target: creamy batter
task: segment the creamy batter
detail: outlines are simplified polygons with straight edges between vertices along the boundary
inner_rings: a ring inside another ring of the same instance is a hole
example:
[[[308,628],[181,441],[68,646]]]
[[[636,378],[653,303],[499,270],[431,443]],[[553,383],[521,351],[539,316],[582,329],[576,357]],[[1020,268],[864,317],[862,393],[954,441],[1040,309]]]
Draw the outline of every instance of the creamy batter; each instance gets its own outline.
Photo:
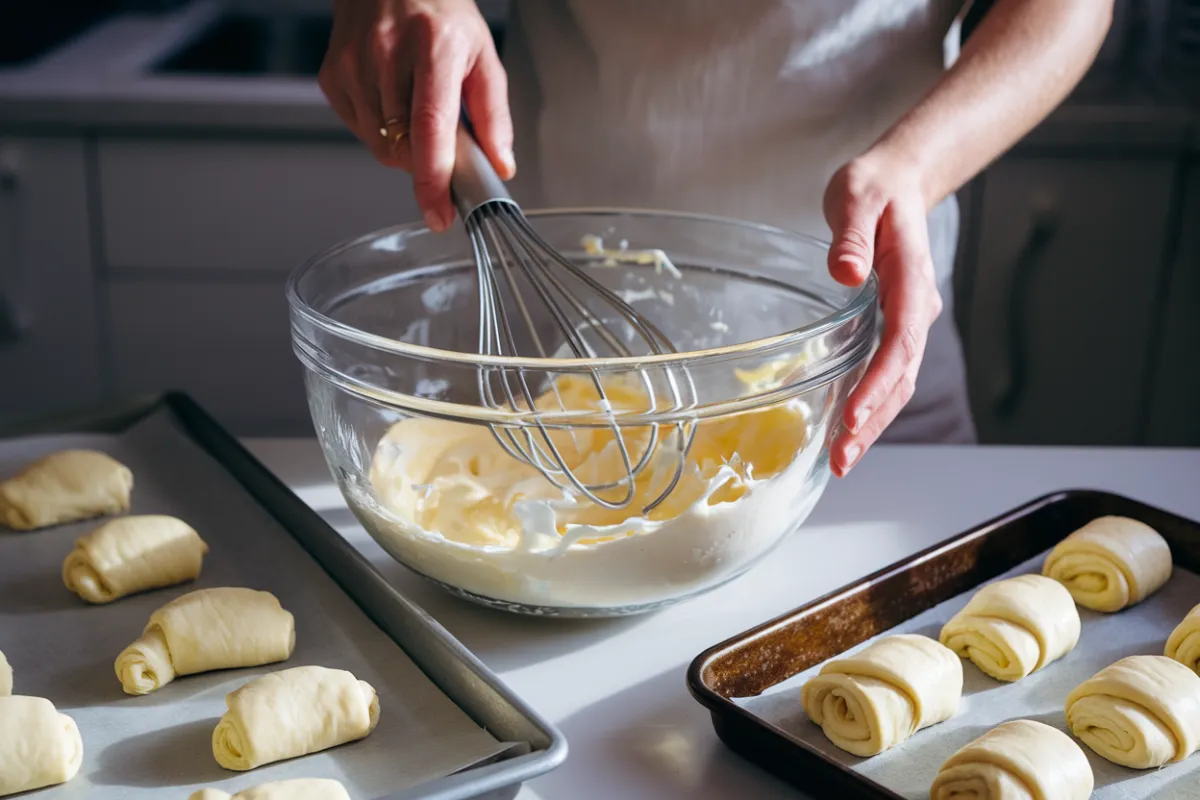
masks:
[[[371,467],[369,491],[356,493],[364,520],[385,548],[421,573],[476,594],[533,607],[611,608],[654,603],[709,588],[742,572],[803,520],[820,494],[826,472],[814,469],[824,433],[812,425],[812,413],[804,401],[795,401],[698,423],[680,481],[662,503],[644,515],[641,510],[667,486],[679,456],[665,426],[647,468],[635,479],[636,498],[624,508],[609,509],[557,488],[531,466],[508,455],[487,427],[427,418],[409,418],[394,425],[379,442]],[[626,474],[613,431],[604,427],[550,433],[568,465],[586,484],[601,483]],[[564,375],[535,405],[600,410],[601,400],[589,378]],[[644,411],[649,401],[639,383],[605,380],[606,395],[615,411]],[[625,428],[621,436],[635,461],[649,443],[648,429]],[[767,365],[772,374],[790,371]]]

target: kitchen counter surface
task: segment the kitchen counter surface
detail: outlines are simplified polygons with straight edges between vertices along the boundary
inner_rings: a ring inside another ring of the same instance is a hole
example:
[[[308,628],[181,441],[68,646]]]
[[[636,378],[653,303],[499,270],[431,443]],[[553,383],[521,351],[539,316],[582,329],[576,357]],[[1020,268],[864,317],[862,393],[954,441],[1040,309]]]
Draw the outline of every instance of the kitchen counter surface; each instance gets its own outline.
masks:
[[[751,797],[763,800],[800,797],[797,792],[729,752],[717,739],[706,711],[686,692],[685,671],[693,657],[711,645],[1035,497],[1066,487],[1113,490],[1192,518],[1200,518],[1200,450],[919,446],[880,446],[847,479],[832,483],[806,525],[747,575],[707,595],[651,615],[613,621],[572,621],[524,618],[474,606],[423,582],[390,559],[357,524],[330,478],[314,440],[249,440],[249,448],[368,557],[389,580],[430,612],[521,695],[562,729],[570,742],[566,765],[524,787],[519,800],[649,800]]]
[[[69,131],[257,133],[300,138],[350,137],[321,94],[314,77],[246,77],[156,73],[153,68],[219,18],[221,6],[213,0],[198,0],[173,13],[125,14],[106,21],[38,61],[16,69],[0,69],[0,131]],[[1176,150],[1189,145],[1200,150],[1200,106],[1183,101],[1185,94],[1145,82],[1125,83],[1097,73],[1089,76],[1073,96],[1020,144],[1020,148],[1111,147]],[[485,14],[496,23],[503,18],[503,5],[485,2]]]

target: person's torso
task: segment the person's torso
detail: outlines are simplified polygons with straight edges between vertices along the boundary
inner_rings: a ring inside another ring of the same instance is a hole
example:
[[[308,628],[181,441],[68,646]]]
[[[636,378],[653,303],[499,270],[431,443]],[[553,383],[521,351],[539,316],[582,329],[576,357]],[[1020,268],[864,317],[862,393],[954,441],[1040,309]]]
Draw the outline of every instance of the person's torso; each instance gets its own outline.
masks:
[[[929,90],[953,56],[944,43],[964,0],[672,0],[664,3],[641,0],[514,0],[505,52],[516,131],[519,174],[513,185],[514,197],[528,206],[619,206],[691,211],[754,220],[828,237],[820,206],[825,186],[835,169],[864,150]]]

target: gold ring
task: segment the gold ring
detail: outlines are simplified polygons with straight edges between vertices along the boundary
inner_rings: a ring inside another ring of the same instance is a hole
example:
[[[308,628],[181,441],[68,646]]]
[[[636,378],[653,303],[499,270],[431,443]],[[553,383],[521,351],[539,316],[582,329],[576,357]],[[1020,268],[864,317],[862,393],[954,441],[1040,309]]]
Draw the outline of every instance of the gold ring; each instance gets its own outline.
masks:
[[[407,129],[403,127],[393,134],[389,129],[394,126],[403,126],[403,121],[398,118],[390,118],[384,122],[384,126],[379,129],[381,136],[385,138],[391,137],[394,145],[402,140],[408,133]]]

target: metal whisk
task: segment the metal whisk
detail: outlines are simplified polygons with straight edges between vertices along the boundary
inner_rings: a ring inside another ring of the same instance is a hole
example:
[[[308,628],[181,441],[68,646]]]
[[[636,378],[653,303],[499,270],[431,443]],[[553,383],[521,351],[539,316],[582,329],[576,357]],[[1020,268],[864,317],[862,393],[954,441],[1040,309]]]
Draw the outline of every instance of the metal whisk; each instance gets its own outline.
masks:
[[[451,183],[452,195],[472,243],[478,278],[480,309],[479,350],[482,355],[549,357],[547,350],[524,295],[532,294],[546,309],[574,358],[626,357],[678,352],[665,335],[630,305],[544,241],[514,202],[464,122],[458,133],[456,161]],[[632,452],[597,369],[587,370],[625,470],[613,480],[589,483],[574,473],[550,433],[565,427],[575,441],[572,427],[561,424],[548,425],[533,404],[539,393],[530,385],[524,368],[481,368],[478,379],[481,401],[487,408],[531,413],[532,423],[489,425],[497,440],[511,456],[532,466],[559,489],[572,489],[598,505],[612,509],[628,507],[637,495],[635,480],[658,459],[673,457],[673,474],[641,509],[646,513],[660,504],[679,483],[696,425],[676,421],[668,435],[675,437],[668,450],[657,423],[636,425],[646,438],[644,447]],[[685,368],[674,366],[660,369],[664,393],[659,392],[648,369],[636,370],[647,397],[647,412],[677,411],[695,406],[695,388]],[[524,322],[531,352],[520,352],[511,318]],[[568,411],[557,388],[552,380],[548,388],[561,411]],[[603,318],[611,314],[623,324],[617,331]]]

